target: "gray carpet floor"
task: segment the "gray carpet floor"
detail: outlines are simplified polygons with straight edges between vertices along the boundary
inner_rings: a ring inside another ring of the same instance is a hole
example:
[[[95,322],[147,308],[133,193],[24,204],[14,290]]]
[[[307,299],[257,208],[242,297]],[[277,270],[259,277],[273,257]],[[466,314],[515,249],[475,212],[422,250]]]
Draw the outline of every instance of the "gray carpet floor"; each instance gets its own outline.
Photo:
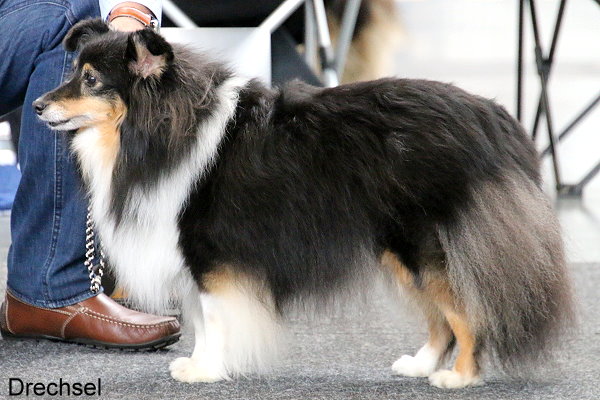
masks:
[[[174,358],[189,355],[193,345],[191,335],[185,334],[181,341],[167,350],[141,353],[89,349],[84,347],[43,341],[24,341],[0,340],[0,398],[19,398],[8,396],[8,378],[19,378],[27,382],[55,382],[61,379],[71,382],[96,382],[99,377],[102,382],[102,398],[107,399],[425,399],[589,399],[600,400],[600,315],[597,310],[600,299],[600,264],[573,264],[572,269],[579,306],[580,325],[564,342],[564,346],[552,364],[544,365],[528,380],[512,379],[489,369],[485,372],[485,386],[451,391],[430,387],[425,378],[407,378],[392,375],[390,366],[401,354],[412,354],[426,339],[425,327],[419,319],[401,310],[388,300],[377,299],[378,295],[357,309],[345,310],[317,319],[295,318],[291,324],[288,351],[271,373],[262,377],[252,376],[237,380],[211,384],[186,384],[173,381],[168,372],[168,364]],[[0,296],[4,294],[6,242],[0,244]],[[0,240],[6,238],[6,217],[0,217]]]

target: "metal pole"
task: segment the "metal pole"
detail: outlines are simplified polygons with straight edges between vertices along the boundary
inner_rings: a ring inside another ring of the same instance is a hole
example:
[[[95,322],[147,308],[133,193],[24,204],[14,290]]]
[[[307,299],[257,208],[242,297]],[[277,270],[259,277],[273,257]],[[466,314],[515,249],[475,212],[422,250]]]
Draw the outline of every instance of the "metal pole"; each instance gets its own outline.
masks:
[[[316,17],[316,23],[317,33],[321,63],[323,74],[323,81],[326,86],[329,87],[337,86],[339,83],[339,79],[334,69],[334,57],[326,16],[324,4],[322,0],[306,0],[313,2],[314,9]]]
[[[524,4],[525,0],[519,0],[518,21],[518,40],[517,63],[517,94],[516,115],[518,121],[522,122],[522,103],[523,81],[523,56],[524,16]]]
[[[317,56],[317,36],[315,23],[316,15],[315,17],[314,6],[311,0],[305,2],[305,25],[304,48],[304,58],[306,63],[313,69],[315,69],[315,64]]]
[[[566,0],[561,0],[554,29],[553,36],[551,43],[550,51],[548,56],[545,60],[545,64],[546,72],[545,76],[546,82],[549,78],[550,72],[553,62],[559,34],[563,19],[566,2]],[[532,136],[534,139],[537,134],[540,119],[541,115],[542,103],[542,95],[541,92],[538,98],[536,113],[532,130]]]
[[[580,191],[600,172],[600,163],[598,163],[591,171],[587,173],[577,185],[580,189]]]
[[[259,28],[267,30],[272,33],[284,23],[291,14],[293,14],[304,1],[305,0],[286,0],[265,19],[259,26]]]
[[[338,77],[341,77],[344,71],[347,55],[353,36],[357,18],[361,4],[361,0],[347,0],[345,8],[335,53],[336,58],[335,61],[335,69]]]
[[[182,28],[196,28],[199,26],[191,19],[178,7],[170,0],[163,0],[162,3],[163,13],[170,19],[171,19],[176,26]]]
[[[600,93],[578,116],[574,118],[572,122],[567,125],[564,129],[558,136],[558,141],[560,141],[569,134],[572,130],[588,113],[592,111],[595,106],[600,102]],[[550,152],[550,148],[548,145],[541,153],[542,157],[546,155]]]
[[[554,133],[547,88],[547,76],[541,46],[541,42],[537,22],[537,18],[535,6],[535,0],[529,0],[531,18],[535,44],[536,62],[541,85],[542,101],[543,110],[546,117],[547,127],[550,146],[550,150],[552,154],[552,162],[557,190],[560,190],[562,186],[556,143]]]

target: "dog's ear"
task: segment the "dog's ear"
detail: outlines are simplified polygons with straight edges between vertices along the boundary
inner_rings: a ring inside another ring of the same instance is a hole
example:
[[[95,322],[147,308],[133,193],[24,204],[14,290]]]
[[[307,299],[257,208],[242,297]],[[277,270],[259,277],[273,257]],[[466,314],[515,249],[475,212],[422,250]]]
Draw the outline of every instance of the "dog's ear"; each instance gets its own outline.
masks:
[[[133,33],[129,36],[128,41],[126,56],[129,60],[129,68],[135,74],[143,78],[154,77],[160,77],[173,60],[173,51],[171,45],[161,36],[152,30],[148,28]]]
[[[78,49],[82,46],[92,37],[103,34],[109,31],[108,25],[100,19],[88,19],[79,22],[72,27],[64,38],[63,43],[65,50],[72,52]]]

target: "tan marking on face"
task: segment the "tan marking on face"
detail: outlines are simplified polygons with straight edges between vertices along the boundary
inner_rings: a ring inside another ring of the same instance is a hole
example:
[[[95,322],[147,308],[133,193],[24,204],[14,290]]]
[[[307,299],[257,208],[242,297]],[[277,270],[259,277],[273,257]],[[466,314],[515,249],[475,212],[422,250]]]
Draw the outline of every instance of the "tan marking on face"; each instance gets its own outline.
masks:
[[[97,128],[100,135],[99,143],[102,150],[102,156],[103,162],[107,165],[113,165],[117,157],[120,147],[120,127],[127,111],[125,104],[119,99],[115,105],[112,113],[109,119],[99,124]]]
[[[54,102],[54,106],[60,109],[65,119],[69,119],[81,116],[87,117],[87,126],[94,126],[100,123],[116,119],[119,112],[117,109],[116,104],[104,98],[85,95],[77,98],[72,98],[60,99]]]
[[[86,87],[84,76],[87,72],[98,79],[98,74],[90,64],[86,63],[82,68],[81,75],[79,83],[82,85],[81,89],[82,93],[77,97],[70,97],[60,98],[51,103],[52,107],[59,109],[64,119],[71,119],[77,117],[85,117],[86,121],[85,127],[94,126],[105,121],[114,120],[118,117],[122,110],[120,98],[115,101],[99,96],[96,96],[89,92],[92,88]],[[98,80],[94,87],[99,87],[103,84]]]
[[[92,88],[96,89],[100,88],[104,85],[100,79],[101,75],[97,72],[91,64],[87,63],[82,66],[80,79],[83,86],[83,91],[84,93]],[[86,82],[86,75],[96,78],[96,83],[92,86],[88,86]]]
[[[84,96],[74,99],[65,99],[57,101],[55,105],[63,110],[65,118],[74,118],[78,116],[87,116],[85,124],[82,128],[94,127],[100,135],[98,144],[102,153],[102,159],[106,166],[114,165],[120,146],[120,126],[127,112],[127,107],[120,98],[112,101],[100,97],[88,96]]]

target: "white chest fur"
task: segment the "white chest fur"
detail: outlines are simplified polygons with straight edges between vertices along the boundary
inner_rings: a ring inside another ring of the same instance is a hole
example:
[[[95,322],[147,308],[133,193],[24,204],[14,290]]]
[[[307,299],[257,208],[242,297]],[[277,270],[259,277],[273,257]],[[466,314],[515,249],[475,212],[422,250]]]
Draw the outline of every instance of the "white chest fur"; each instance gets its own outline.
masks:
[[[178,288],[189,276],[179,246],[179,231],[176,220],[194,184],[214,160],[227,123],[234,114],[240,88],[247,82],[241,78],[230,78],[217,89],[219,102],[211,118],[200,125],[195,146],[180,164],[162,177],[151,190],[143,191],[133,186],[119,225],[110,212],[110,200],[112,196],[112,177],[115,160],[107,160],[98,149],[102,146],[99,132],[92,128],[78,132],[73,142],[73,148],[79,159],[90,193],[93,218],[108,258],[116,273],[119,284],[126,290],[131,298],[149,311],[160,313],[166,305],[171,295],[177,295]]]

